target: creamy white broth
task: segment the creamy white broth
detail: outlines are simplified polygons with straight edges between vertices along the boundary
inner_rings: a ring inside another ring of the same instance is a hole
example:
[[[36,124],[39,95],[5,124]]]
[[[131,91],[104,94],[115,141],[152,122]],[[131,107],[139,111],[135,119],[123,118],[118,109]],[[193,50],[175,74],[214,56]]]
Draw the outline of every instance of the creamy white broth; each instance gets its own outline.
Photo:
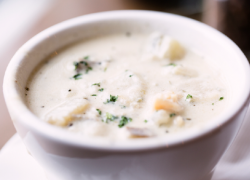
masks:
[[[155,137],[180,132],[188,128],[201,125],[210,120],[222,112],[228,102],[226,87],[222,80],[222,75],[203,57],[193,52],[188,46],[183,47],[185,53],[176,59],[171,59],[170,55],[161,58],[164,41],[158,42],[159,35],[137,34],[117,34],[89,39],[57,52],[55,56],[47,60],[33,73],[27,85],[27,103],[32,112],[41,119],[70,131],[87,136],[94,136],[116,139],[140,137]],[[154,45],[155,41],[159,44]]]

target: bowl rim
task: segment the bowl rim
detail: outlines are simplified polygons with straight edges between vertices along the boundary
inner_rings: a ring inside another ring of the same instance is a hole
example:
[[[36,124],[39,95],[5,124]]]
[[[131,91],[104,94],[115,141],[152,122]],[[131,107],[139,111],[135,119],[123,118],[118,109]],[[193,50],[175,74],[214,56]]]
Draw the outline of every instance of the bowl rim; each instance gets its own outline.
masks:
[[[180,145],[189,143],[212,134],[226,124],[234,119],[233,117],[237,115],[244,107],[248,101],[250,89],[250,73],[248,61],[245,56],[235,43],[223,34],[216,30],[198,21],[177,15],[166,13],[153,11],[139,10],[120,10],[116,11],[112,11],[102,12],[85,15],[68,20],[55,25],[41,32],[32,38],[27,42],[15,53],[8,66],[5,73],[3,86],[4,96],[6,102],[14,123],[17,121],[26,126],[30,132],[34,132],[51,140],[71,146],[98,150],[115,151],[138,151],[156,149],[175,147]],[[137,143],[142,140],[131,142],[124,142],[110,145],[110,143],[100,146],[101,140],[97,140],[93,142],[92,138],[78,138],[74,135],[67,133],[61,129],[50,125],[49,124],[38,119],[26,106],[20,99],[21,98],[16,87],[15,78],[20,63],[25,57],[24,51],[27,52],[27,49],[31,50],[44,39],[62,31],[66,30],[71,27],[93,21],[109,19],[115,19],[123,17],[130,18],[137,17],[139,16],[153,16],[161,18],[167,17],[182,21],[201,28],[201,30],[204,30],[208,31],[215,36],[228,43],[235,51],[240,58],[245,72],[246,88],[242,90],[243,92],[234,111],[228,113],[223,119],[219,117],[217,123],[212,124],[203,131],[191,133],[189,132],[188,136],[182,137],[177,135],[173,140],[169,139],[167,141],[161,138],[157,142],[154,138],[146,140],[147,143]],[[22,114],[22,117],[17,115]]]

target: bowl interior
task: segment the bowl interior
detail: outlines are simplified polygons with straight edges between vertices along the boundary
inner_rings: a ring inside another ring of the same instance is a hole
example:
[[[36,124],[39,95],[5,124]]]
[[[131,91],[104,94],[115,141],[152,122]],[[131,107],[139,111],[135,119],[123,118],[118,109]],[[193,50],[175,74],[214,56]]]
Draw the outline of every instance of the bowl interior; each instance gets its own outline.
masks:
[[[188,141],[208,133],[226,122],[241,109],[247,99],[249,91],[249,69],[247,61],[245,57],[236,45],[229,39],[217,31],[203,24],[193,20],[179,16],[170,14],[146,11],[114,11],[82,16],[56,25],[44,31],[33,38],[20,48],[11,61],[6,72],[4,84],[4,91],[6,102],[13,119],[18,119],[24,123],[32,129],[52,138],[63,141],[66,143],[74,143],[78,145],[98,147],[115,148],[136,148],[155,147],[168,145],[169,146],[181,143],[183,141]],[[230,90],[228,95],[229,102],[227,108],[217,117],[213,120],[207,123],[207,126],[200,130],[191,129],[179,134],[162,138],[137,140],[115,143],[110,146],[110,142],[100,144],[101,140],[92,141],[86,138],[80,138],[66,133],[58,128],[43,122],[34,116],[28,109],[25,104],[25,87],[28,79],[33,70],[44,59],[58,50],[70,44],[84,39],[106,34],[132,32],[141,33],[149,33],[154,31],[158,31],[173,37],[181,42],[187,47],[192,49],[208,58],[211,63],[221,72],[224,74],[224,80]],[[15,115],[22,113],[22,118]]]

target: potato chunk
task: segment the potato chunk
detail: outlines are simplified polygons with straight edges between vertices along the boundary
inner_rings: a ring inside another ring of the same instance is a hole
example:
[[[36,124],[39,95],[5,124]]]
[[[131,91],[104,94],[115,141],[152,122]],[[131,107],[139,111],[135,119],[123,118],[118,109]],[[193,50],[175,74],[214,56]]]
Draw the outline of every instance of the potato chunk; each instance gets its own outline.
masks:
[[[74,120],[74,116],[77,115],[81,114],[88,108],[89,104],[89,103],[87,100],[83,99],[72,99],[56,107],[49,112],[45,117],[46,121],[52,124],[59,126],[67,126],[70,122]]]
[[[169,112],[180,112],[183,108],[178,102],[178,97],[175,93],[171,92],[167,92],[159,94],[158,94],[155,99],[154,105],[154,109],[156,110],[160,110],[161,109],[165,110]]]
[[[159,125],[164,124],[168,124],[170,121],[170,113],[166,112],[168,111],[162,110],[160,110],[156,112],[153,114],[153,119],[155,123]]]
[[[176,40],[170,37],[157,32],[150,34],[150,36],[147,45],[147,52],[151,55],[149,56],[154,59],[161,58],[159,59],[168,58],[171,60],[181,59],[183,58],[185,54],[185,50],[183,46]]]
[[[174,120],[174,124],[179,127],[183,126],[184,125],[184,121],[182,117],[181,116],[177,116]]]
[[[165,54],[165,57],[167,57],[171,60],[182,59],[185,54],[185,50],[177,40],[171,39],[169,40],[169,44]]]

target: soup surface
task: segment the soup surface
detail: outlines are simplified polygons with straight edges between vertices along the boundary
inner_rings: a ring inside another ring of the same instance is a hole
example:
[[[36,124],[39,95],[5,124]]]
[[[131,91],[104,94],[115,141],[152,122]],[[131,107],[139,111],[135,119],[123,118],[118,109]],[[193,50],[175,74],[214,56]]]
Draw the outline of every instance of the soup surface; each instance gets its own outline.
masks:
[[[151,34],[116,34],[88,39],[56,52],[35,70],[26,87],[26,95],[27,103],[32,112],[42,120],[70,131],[87,136],[103,137],[113,139],[120,139],[164,136],[170,133],[177,133],[194,126],[198,126],[212,119],[224,110],[227,100],[226,86],[223,82],[223,75],[204,57],[196,53],[189,47],[181,44],[167,35],[155,32]]]

